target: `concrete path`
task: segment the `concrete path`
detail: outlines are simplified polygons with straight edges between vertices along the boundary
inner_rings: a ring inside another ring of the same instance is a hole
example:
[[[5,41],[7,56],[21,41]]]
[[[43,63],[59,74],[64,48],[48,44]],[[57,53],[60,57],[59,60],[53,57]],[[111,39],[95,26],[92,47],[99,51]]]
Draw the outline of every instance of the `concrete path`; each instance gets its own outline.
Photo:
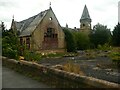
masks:
[[[12,70],[5,67],[2,67],[2,88],[48,88],[50,87],[40,82],[38,82],[32,79],[25,76],[21,75],[18,73]]]

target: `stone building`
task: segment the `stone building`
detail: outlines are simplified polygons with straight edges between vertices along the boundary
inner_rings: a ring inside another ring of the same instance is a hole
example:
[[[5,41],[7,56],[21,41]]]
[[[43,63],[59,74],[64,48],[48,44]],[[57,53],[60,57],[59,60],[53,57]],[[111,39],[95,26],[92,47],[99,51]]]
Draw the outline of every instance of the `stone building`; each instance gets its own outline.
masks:
[[[26,47],[30,50],[34,50],[40,52],[47,51],[51,51],[51,50],[56,52],[60,52],[65,50],[65,36],[61,26],[60,26],[59,22],[56,17],[51,7],[48,7],[50,8],[46,10],[41,12],[40,13],[25,20],[18,22],[14,21],[14,18],[12,21],[11,27],[14,31],[16,30],[20,31],[20,35],[19,36],[20,40],[20,44],[22,45],[26,45]]]
[[[90,33],[91,29],[91,21],[92,21],[89,14],[88,10],[86,5],[85,4],[84,8],[80,21],[80,32],[84,32],[88,34]]]

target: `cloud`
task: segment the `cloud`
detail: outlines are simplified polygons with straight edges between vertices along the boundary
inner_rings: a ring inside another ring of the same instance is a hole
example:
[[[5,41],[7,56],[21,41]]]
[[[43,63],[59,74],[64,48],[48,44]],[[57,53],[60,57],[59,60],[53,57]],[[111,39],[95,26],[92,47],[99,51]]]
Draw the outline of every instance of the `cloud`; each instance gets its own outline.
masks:
[[[51,5],[53,10],[61,25],[61,26],[65,26],[67,22],[69,26],[69,27],[73,28],[74,27],[78,27],[79,29],[80,25],[79,20],[80,20],[83,10],[85,4],[87,5],[90,16],[92,19],[92,25],[94,25],[98,23],[98,22],[102,24],[107,25],[108,27],[113,29],[118,20],[118,13],[117,15],[118,7],[118,0],[85,0],[0,0],[0,20],[1,20],[8,24],[7,26],[10,26],[11,20],[14,13],[15,19],[15,20],[20,21],[28,18],[39,13],[40,12],[49,8],[49,5],[50,1],[51,1],[52,5]]]

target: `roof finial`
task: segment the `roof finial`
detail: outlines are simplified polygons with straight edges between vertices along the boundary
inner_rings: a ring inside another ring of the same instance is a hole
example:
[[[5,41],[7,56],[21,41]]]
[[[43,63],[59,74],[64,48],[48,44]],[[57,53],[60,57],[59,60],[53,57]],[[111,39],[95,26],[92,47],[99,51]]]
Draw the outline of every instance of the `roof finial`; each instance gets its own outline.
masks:
[[[49,8],[51,8],[51,1],[49,4]]]
[[[14,20],[14,16],[13,14],[13,18]]]
[[[66,22],[66,28],[68,28],[68,24]]]

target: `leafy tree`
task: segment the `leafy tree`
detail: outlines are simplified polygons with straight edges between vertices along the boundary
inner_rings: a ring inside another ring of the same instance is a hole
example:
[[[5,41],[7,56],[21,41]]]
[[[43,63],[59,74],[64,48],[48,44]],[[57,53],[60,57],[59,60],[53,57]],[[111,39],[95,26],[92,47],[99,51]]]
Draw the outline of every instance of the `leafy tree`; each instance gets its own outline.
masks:
[[[67,29],[63,29],[63,30],[65,34],[66,46],[67,51],[70,52],[75,52],[76,51],[75,47],[75,43],[74,38],[71,32]]]
[[[108,27],[101,24],[98,23],[98,24],[93,27],[93,30],[91,34],[90,35],[90,40],[94,45],[96,47],[99,45],[104,45],[106,43],[110,43],[111,38],[111,34],[110,29],[106,28]]]
[[[120,24],[118,22],[118,25],[116,25],[113,31],[112,42],[113,40],[113,45],[118,46],[120,46]]]
[[[88,35],[84,33],[80,32],[74,32],[73,35],[74,33],[74,37],[76,45],[77,50],[84,50],[89,48],[90,46],[90,41]]]
[[[19,41],[18,36],[14,35],[12,31],[13,30],[5,30],[5,31],[1,33],[3,34],[2,41],[2,50],[3,56],[5,56],[11,58],[18,59],[19,53]]]

